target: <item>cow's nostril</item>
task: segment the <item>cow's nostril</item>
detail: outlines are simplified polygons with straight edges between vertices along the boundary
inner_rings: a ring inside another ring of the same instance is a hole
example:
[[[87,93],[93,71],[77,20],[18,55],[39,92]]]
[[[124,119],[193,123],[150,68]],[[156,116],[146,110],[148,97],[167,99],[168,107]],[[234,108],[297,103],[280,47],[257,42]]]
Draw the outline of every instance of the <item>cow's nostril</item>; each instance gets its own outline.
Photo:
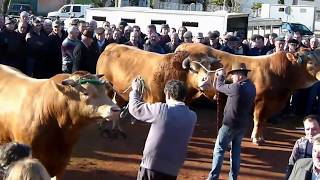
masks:
[[[122,110],[118,107],[111,107],[111,111],[114,112],[118,112]]]

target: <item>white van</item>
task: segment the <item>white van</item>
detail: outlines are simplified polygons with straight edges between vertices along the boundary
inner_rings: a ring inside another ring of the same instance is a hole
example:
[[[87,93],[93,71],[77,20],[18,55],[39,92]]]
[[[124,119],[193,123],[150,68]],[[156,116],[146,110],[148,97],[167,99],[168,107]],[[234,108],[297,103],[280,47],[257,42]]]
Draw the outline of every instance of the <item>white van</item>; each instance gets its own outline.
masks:
[[[92,7],[94,6],[90,5],[86,4],[87,5],[81,4],[68,4],[63,6],[57,11],[47,13],[49,18],[54,18],[58,17],[62,20],[64,20],[70,17],[77,18],[84,18],[86,8],[87,9]]]

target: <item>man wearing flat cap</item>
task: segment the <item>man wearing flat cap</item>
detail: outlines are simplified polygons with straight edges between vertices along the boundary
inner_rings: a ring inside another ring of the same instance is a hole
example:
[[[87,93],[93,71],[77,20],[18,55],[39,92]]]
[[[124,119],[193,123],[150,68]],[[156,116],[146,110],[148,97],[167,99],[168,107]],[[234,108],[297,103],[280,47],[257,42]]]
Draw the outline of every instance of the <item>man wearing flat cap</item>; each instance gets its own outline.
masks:
[[[275,42],[274,43],[275,48],[272,49],[267,52],[267,55],[272,54],[279,51],[284,51],[285,39],[284,37],[280,37],[280,36],[274,39]]]
[[[95,29],[95,35],[94,42],[94,46],[96,46],[99,55],[103,52],[105,48],[108,44],[106,40],[105,29],[101,27],[99,27]]]
[[[240,164],[241,142],[247,129],[248,128],[253,117],[254,100],[256,95],[256,90],[254,84],[246,77],[249,71],[244,63],[234,62],[232,65],[232,70],[228,72],[228,75],[231,75],[232,83],[226,85],[225,80],[226,77],[225,72],[222,68],[217,70],[216,71],[216,82],[215,86],[216,90],[227,95],[228,96],[226,104],[224,111],[222,126],[219,130],[214,149],[213,154],[212,168],[208,176],[208,180],[218,180],[220,172],[223,162],[224,158],[224,154],[231,141],[232,145],[230,152],[231,151],[229,179],[237,179],[239,172],[240,168]]]
[[[6,17],[5,20],[5,26],[4,30],[0,33],[0,52],[1,50],[0,57],[0,63],[3,64],[14,67],[22,71],[23,69],[21,68],[23,68],[22,64],[25,63],[25,54],[26,44],[24,38],[21,36],[15,30],[14,32],[15,26],[15,22],[12,18]]]
[[[97,73],[96,72],[96,65],[98,58],[97,49],[93,45],[94,33],[93,29],[89,28],[85,30],[84,31],[81,36],[81,43],[75,47],[74,52],[73,50],[74,60],[72,68],[72,72],[78,71],[81,70],[87,71],[93,74]]]

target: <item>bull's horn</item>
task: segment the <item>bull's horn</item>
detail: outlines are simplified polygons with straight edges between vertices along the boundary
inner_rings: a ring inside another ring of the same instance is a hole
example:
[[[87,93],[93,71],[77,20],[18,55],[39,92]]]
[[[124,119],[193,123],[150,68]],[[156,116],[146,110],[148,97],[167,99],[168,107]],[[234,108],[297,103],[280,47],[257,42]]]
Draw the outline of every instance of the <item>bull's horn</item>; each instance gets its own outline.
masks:
[[[188,57],[184,59],[182,63],[182,68],[184,69],[188,69],[190,66],[190,58]]]
[[[74,87],[78,84],[73,80],[71,79],[66,79],[62,81],[61,84],[64,85],[70,85]]]
[[[98,74],[96,75],[98,79],[99,78],[100,78],[104,76],[104,74]]]

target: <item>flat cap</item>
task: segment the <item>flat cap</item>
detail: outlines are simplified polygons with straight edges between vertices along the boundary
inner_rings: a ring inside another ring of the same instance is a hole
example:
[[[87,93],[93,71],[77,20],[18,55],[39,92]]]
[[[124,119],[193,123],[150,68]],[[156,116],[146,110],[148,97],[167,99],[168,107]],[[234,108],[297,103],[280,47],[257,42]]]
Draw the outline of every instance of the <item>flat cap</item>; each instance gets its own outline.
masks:
[[[284,43],[285,39],[285,38],[281,36],[278,37],[277,38],[276,36],[275,41],[283,41]]]
[[[192,32],[190,31],[186,31],[183,36],[185,38],[192,38]]]
[[[100,27],[99,27],[95,29],[95,33],[98,34],[103,34],[105,30],[104,28]]]

